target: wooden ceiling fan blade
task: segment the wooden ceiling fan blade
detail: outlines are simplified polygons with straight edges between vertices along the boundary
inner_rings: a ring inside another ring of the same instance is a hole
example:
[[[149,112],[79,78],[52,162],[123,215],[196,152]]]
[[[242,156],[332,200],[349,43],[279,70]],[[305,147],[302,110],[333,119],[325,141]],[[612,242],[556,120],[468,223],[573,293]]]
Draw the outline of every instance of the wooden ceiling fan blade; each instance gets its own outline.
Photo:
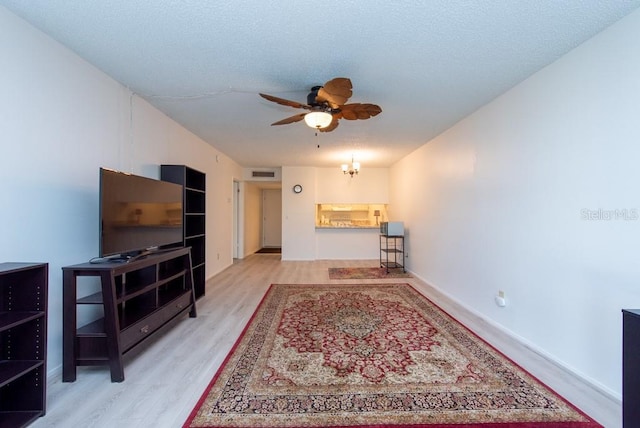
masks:
[[[308,113],[301,113],[296,115],[288,117],[279,121],[272,123],[271,126],[277,125],[281,125],[293,123],[303,120],[305,116]]]
[[[270,101],[283,105],[291,107],[298,108],[310,109],[312,107],[311,106],[294,101],[289,100],[262,93],[259,93],[260,96]]]
[[[380,113],[381,113],[382,109],[377,105],[371,104],[355,103],[350,104],[346,104],[341,107],[341,113],[343,118],[349,120],[361,120],[368,119],[375,116]]]
[[[334,113],[331,124],[330,125],[324,128],[320,128],[319,131],[322,132],[328,132],[332,131],[338,127],[339,123],[339,115],[335,115]]]
[[[331,108],[336,109],[341,107],[352,95],[352,84],[349,78],[335,78],[325,83],[323,87],[319,89],[316,98],[316,102],[321,103],[326,102]]]

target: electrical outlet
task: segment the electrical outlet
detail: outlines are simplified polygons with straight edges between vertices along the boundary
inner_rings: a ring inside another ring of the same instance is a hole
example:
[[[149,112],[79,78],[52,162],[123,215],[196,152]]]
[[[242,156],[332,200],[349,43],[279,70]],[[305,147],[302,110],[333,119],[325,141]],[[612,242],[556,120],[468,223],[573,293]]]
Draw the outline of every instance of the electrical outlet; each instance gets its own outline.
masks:
[[[501,307],[505,307],[507,304],[507,302],[504,291],[500,290],[499,290],[497,295],[495,297],[495,302],[497,306]]]

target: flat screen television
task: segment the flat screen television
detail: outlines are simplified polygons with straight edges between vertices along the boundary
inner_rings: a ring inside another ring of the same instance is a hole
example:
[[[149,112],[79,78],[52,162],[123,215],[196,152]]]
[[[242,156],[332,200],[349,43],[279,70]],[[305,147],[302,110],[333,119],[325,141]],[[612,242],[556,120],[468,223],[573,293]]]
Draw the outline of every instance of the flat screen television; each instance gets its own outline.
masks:
[[[100,257],[104,258],[112,256],[127,259],[144,253],[182,243],[183,231],[182,211],[183,201],[183,190],[181,185],[116,171],[100,167],[100,193],[99,200],[100,242],[99,247]]]

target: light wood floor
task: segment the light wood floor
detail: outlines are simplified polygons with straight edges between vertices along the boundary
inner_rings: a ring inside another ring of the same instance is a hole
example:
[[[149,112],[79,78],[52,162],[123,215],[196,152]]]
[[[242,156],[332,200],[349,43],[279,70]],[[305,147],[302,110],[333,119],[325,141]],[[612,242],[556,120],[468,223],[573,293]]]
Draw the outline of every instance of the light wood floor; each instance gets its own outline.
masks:
[[[34,423],[32,427],[114,427],[125,428],[155,427],[181,427],[258,305],[271,283],[339,283],[328,278],[328,267],[377,266],[377,261],[280,261],[280,254],[255,254],[235,263],[208,282],[205,296],[197,304],[198,318],[181,317],[175,324],[134,354],[127,354],[125,361],[125,382],[111,383],[108,367],[79,367],[77,379],[74,383],[62,383],[59,375],[48,381],[47,415]],[[419,280],[405,278],[381,282],[408,282],[448,312],[606,427],[621,427],[620,402],[601,393],[547,360],[456,305],[444,296]],[[359,280],[346,282],[380,282],[380,280]]]

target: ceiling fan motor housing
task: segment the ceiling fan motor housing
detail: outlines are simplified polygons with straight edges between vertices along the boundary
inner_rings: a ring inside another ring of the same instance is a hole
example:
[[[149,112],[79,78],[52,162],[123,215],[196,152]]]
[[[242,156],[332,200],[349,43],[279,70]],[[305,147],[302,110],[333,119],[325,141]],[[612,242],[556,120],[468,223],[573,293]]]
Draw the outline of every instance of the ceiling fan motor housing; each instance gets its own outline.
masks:
[[[311,92],[308,94],[307,99],[307,104],[311,106],[315,106],[320,105],[316,100],[317,94],[318,96],[318,91],[323,87],[321,86],[315,86],[311,88]]]

